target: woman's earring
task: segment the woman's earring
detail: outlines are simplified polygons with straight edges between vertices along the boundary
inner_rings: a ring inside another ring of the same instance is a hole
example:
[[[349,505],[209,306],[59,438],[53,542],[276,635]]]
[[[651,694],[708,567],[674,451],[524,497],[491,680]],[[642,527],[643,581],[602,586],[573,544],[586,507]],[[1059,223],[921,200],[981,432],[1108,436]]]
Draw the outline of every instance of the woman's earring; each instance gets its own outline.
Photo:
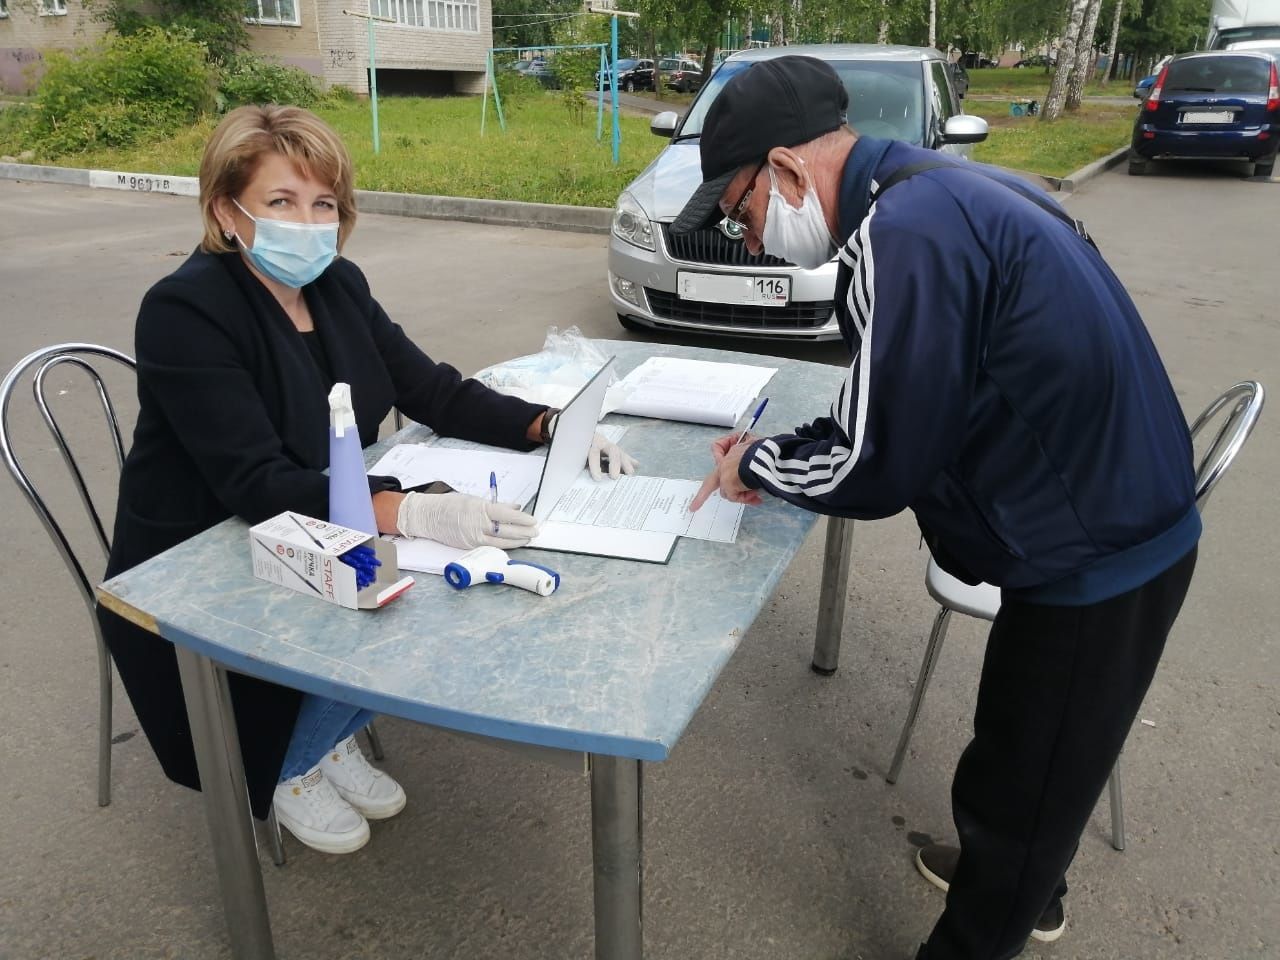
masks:
[[[224,237],[227,241],[231,241],[235,235],[234,231],[229,229],[223,230]]]

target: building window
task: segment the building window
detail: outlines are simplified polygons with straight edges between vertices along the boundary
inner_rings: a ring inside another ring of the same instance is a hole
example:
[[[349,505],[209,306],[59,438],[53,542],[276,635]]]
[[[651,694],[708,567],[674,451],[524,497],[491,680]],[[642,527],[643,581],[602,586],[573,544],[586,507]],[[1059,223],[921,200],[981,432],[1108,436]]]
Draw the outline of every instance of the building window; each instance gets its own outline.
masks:
[[[372,0],[374,15],[390,18],[403,25],[448,31],[479,32],[478,0],[378,0]]]
[[[296,26],[301,25],[297,10],[296,0],[249,0],[246,21],[253,23],[267,25],[283,25]]]
[[[66,4],[66,0],[41,0],[40,7],[40,15],[66,15],[67,11]]]

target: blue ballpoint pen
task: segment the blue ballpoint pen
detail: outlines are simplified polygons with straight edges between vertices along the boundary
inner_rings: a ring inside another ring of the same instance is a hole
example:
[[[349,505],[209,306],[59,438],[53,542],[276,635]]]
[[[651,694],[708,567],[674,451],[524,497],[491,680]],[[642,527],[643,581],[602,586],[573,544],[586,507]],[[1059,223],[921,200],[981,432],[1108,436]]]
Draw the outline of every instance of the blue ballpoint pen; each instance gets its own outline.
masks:
[[[491,471],[489,483],[492,503],[497,505],[498,499],[496,473]],[[493,526],[493,534],[498,536],[498,523],[495,519]]]
[[[734,445],[741,443],[746,434],[756,426],[768,402],[768,398],[764,397],[757,407],[748,426],[740,433]]]

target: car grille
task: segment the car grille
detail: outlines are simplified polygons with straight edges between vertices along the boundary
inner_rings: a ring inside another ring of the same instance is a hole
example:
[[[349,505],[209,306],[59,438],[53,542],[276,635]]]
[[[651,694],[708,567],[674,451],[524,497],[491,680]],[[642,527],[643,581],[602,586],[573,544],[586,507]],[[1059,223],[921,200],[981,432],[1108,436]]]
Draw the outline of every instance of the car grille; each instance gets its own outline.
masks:
[[[716,227],[702,229],[683,235],[672,235],[669,223],[661,223],[665,247],[672,259],[688,262],[730,266],[771,267],[795,266],[784,259],[765,254],[751,255],[742,240],[730,240]]]
[[[644,288],[651,311],[658,318],[684,322],[743,329],[758,328],[787,328],[799,330],[822,328],[828,322],[834,307],[834,301],[797,302],[778,307],[710,303],[685,299],[675,294],[650,288]]]

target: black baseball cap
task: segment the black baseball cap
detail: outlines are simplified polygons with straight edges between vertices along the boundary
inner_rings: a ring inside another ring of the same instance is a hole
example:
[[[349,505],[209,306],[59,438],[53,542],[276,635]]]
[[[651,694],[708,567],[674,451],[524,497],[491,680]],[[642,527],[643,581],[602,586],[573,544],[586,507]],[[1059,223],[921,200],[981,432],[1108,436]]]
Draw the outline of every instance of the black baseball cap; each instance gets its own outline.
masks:
[[[717,205],[726,187],[743,165],[762,161],[773,147],[795,147],[835,130],[845,123],[849,95],[834,69],[824,61],[811,57],[790,55],[760,61],[731,79],[710,106],[699,138],[703,181],[670,227],[673,234],[684,234],[713,224],[724,217]]]

